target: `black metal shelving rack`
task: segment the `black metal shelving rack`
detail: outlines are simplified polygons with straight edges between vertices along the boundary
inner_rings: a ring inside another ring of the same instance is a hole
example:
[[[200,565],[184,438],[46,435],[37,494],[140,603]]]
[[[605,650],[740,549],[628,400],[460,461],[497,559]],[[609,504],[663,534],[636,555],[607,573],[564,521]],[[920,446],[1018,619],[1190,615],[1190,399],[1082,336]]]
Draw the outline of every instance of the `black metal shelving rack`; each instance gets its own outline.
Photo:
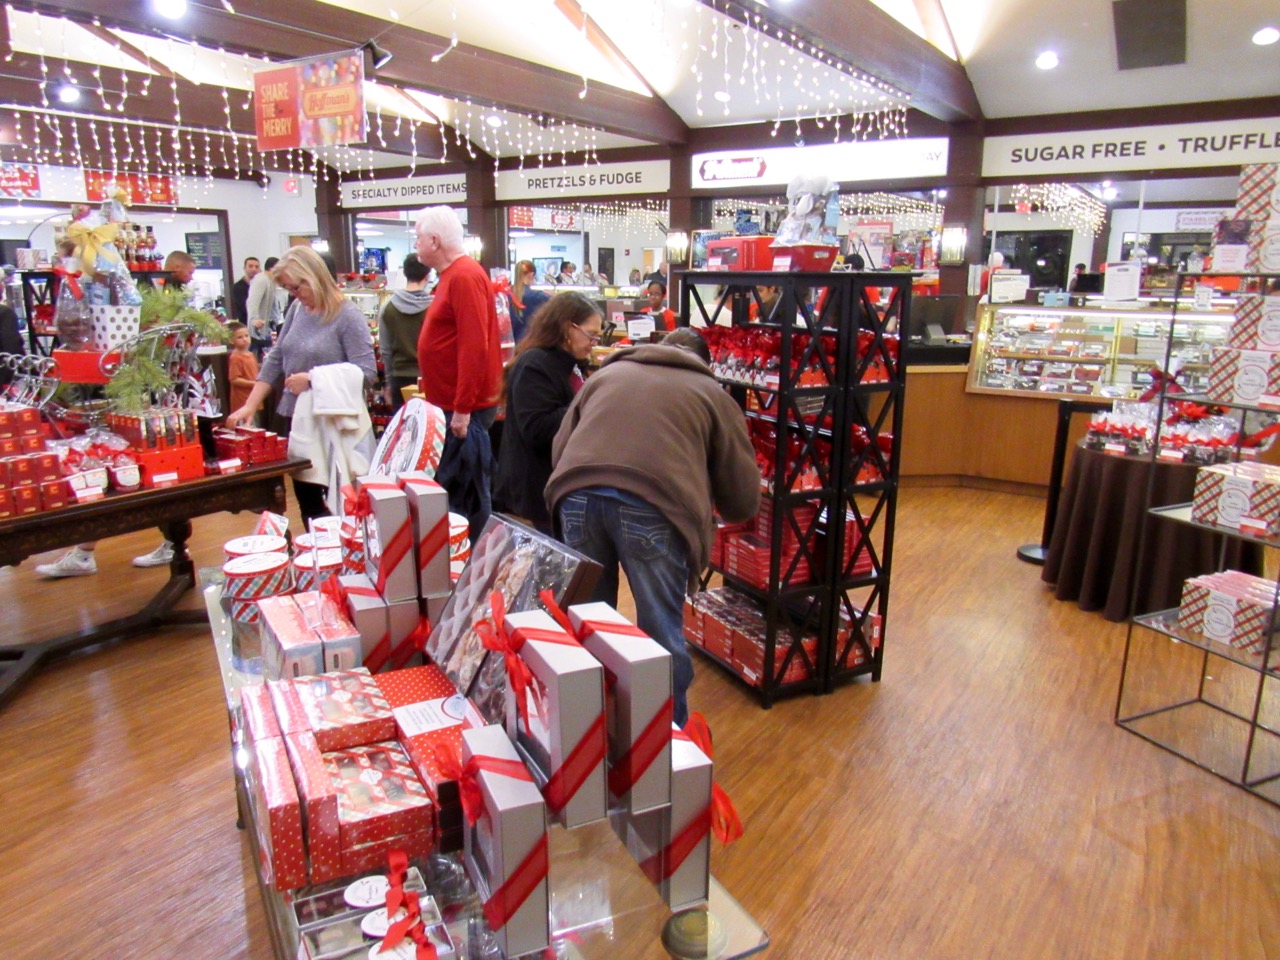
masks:
[[[1248,651],[1179,624],[1180,608],[1140,612],[1129,620],[1114,717],[1118,726],[1274,804],[1280,805],[1280,598],[1280,584],[1275,584],[1261,648]],[[1223,407],[1240,423],[1232,459],[1238,462],[1248,414],[1275,415],[1276,408],[1237,402],[1224,402],[1201,395],[1161,393],[1156,418],[1157,433],[1150,453],[1144,509],[1154,523],[1179,523],[1222,534],[1215,570],[1228,569],[1232,542],[1280,548],[1280,536],[1256,535],[1193,519],[1192,503],[1152,507],[1156,464],[1168,406],[1175,401]],[[1163,369],[1169,369],[1182,299],[1183,280],[1212,281],[1220,274],[1179,273]],[[1135,559],[1138,565],[1154,562],[1153,547],[1144,524]],[[1280,274],[1244,273],[1226,275],[1257,283],[1261,295]],[[1135,576],[1131,609],[1136,609],[1139,578]]]
[[[749,324],[781,333],[777,388],[721,379],[750,417],[776,424],[775,467],[764,494],[771,502],[768,589],[760,590],[716,566],[703,578],[704,589],[712,573],[720,574],[725,584],[755,599],[763,609],[766,627],[763,676],[754,688],[766,708],[779,696],[833,691],[840,683],[861,675],[879,681],[883,665],[883,637],[887,626],[898,485],[898,456],[902,427],[905,373],[891,329],[908,330],[912,277],[906,273],[800,273],[695,271],[682,274],[679,322],[706,325],[728,314],[735,326]],[[779,630],[800,625],[817,634],[816,656],[811,657],[799,641],[780,649]],[[752,305],[761,305],[757,287],[779,287],[780,296],[770,318],[750,320]],[[801,659],[806,679],[783,682],[796,657]],[[853,521],[861,543],[846,550],[847,517]],[[819,479],[816,489],[798,489],[796,483],[805,472]],[[825,355],[820,337],[836,337],[834,363]],[[875,642],[867,628],[872,613],[880,617],[880,642]],[[886,308],[878,310],[867,288],[888,293]],[[865,466],[874,467],[878,477],[873,483],[856,480]],[[873,366],[887,372],[887,380],[865,380]],[[870,573],[853,572],[862,556],[870,556]],[[794,575],[806,561],[811,575],[801,582]],[[708,287],[719,291],[705,302],[698,289]],[[788,453],[797,442],[801,453],[788,465]],[[783,564],[790,544],[795,554]],[[719,662],[737,676],[733,665]],[[882,448],[881,438],[894,438]]]

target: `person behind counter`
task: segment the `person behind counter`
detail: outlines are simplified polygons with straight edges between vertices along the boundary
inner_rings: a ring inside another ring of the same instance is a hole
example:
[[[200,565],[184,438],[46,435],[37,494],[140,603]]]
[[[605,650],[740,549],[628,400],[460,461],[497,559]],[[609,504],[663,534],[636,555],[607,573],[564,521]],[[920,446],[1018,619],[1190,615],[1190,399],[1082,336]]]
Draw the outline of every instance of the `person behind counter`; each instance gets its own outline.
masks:
[[[432,299],[426,288],[429,270],[413,252],[403,260],[402,270],[406,283],[405,288],[394,291],[379,316],[379,337],[388,384],[389,398],[393,412],[398,411],[404,404],[403,388],[416,385],[419,374],[417,347],[426,311]]]
[[[599,342],[603,321],[601,313],[588,297],[574,291],[557,295],[538,310],[506,373],[506,418],[495,483],[495,499],[508,510],[532,522],[537,529],[551,534],[551,520],[542,494],[551,472],[551,445],[570,404],[584,382],[579,365],[590,357],[592,347]]]
[[[575,267],[573,263],[568,261],[563,261],[560,272],[556,280],[556,283],[572,285],[576,283],[575,271]]]
[[[647,294],[650,303],[643,311],[655,317],[655,329],[675,330],[675,313],[666,306],[667,287],[659,281],[651,281],[647,287]]]
[[[365,387],[373,384],[377,374],[372,339],[367,321],[360,308],[343,296],[325,262],[310,246],[293,246],[280,260],[273,272],[273,279],[295,298],[288,311],[275,348],[268,353],[247,401],[227,417],[227,426],[250,422],[274,386],[283,389],[276,413],[284,420],[282,432],[289,433],[300,395],[312,388],[311,370],[320,366],[347,363],[357,366],[363,374]],[[329,514],[327,484],[294,476],[293,484],[303,522]],[[329,464],[318,464],[313,456],[313,477],[329,475]]]
[[[552,298],[546,292],[533,289],[531,285],[536,282],[536,266],[529,260],[520,260],[515,269],[516,276],[511,298],[515,309],[513,315],[513,337],[516,343],[520,343],[538,309]]]

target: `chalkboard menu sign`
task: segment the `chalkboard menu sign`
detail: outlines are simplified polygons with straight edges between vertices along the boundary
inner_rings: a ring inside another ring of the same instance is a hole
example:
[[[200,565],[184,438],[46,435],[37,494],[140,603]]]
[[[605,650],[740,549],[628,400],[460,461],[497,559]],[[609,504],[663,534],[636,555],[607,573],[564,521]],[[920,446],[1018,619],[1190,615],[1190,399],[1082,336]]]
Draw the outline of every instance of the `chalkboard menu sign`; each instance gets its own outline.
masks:
[[[194,258],[198,269],[226,270],[226,249],[223,236],[220,231],[185,234],[187,252]]]

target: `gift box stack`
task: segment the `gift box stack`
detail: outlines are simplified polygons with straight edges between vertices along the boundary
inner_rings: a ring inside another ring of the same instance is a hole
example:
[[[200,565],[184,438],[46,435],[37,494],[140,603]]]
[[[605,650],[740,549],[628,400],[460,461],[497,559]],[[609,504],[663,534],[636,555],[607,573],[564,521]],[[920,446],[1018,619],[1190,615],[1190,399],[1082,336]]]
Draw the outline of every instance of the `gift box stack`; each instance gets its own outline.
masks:
[[[1280,406],[1280,295],[1245,294],[1238,301],[1226,346],[1213,349],[1206,396],[1219,402],[1251,404],[1266,407]]]
[[[1254,272],[1273,273],[1280,272],[1280,199],[1280,163],[1242,164],[1239,176],[1237,202],[1232,218],[1217,227],[1213,249],[1213,269],[1217,272]]]
[[[1274,623],[1277,582],[1235,570],[1227,570],[1218,573],[1192,578],[1184,583],[1179,611],[1178,624],[1182,629],[1198,632],[1211,639],[1254,654],[1265,653]]]
[[[197,416],[194,411],[178,408],[154,408],[137,415],[117,414],[107,417],[107,423],[111,430],[128,442],[138,463],[144,488],[154,488],[169,486],[206,475],[203,449],[199,440]]]
[[[243,466],[277,462],[288,458],[288,441],[285,437],[259,427],[241,424],[233,429],[221,429],[214,431],[215,463],[220,464],[238,460]],[[228,469],[217,472],[230,472]]]
[[[1225,527],[1242,532],[1271,537],[1280,532],[1280,468],[1254,461],[1203,466],[1197,470],[1192,506],[1192,519],[1198,522]]]
[[[301,593],[267,596],[257,600],[262,629],[263,671],[268,679],[299,678],[335,669],[351,669],[361,665],[362,639],[346,614],[329,594],[315,591]]]
[[[392,477],[370,476],[360,477],[346,493],[350,515],[341,522],[339,560],[345,571],[336,587],[362,640],[362,663],[374,672],[401,668],[420,662],[431,623],[438,619],[451,590],[447,492],[425,473],[411,472]]]
[[[772,390],[779,389],[782,348],[782,333],[774,329],[748,325],[707,327],[699,330],[707,340],[712,359],[712,372],[720,379]],[[812,339],[808,333],[792,333],[791,338],[791,379],[798,386],[828,386],[830,371],[837,371],[838,340],[835,335],[823,334],[816,350],[809,350]],[[899,342],[897,336],[887,335],[882,338],[883,349],[877,348],[875,333],[861,329],[857,335],[857,362],[860,382],[882,382],[891,379],[899,351]]]
[[[240,737],[251,758],[245,773],[258,800],[260,841],[266,877],[281,891],[364,872],[385,864],[388,850],[401,849],[410,857],[424,856],[441,846],[444,811],[437,819],[437,800],[446,781],[434,753],[422,751],[432,737],[457,768],[463,724],[480,722],[475,714],[452,719],[438,709],[455,691],[445,676],[432,666],[375,676],[361,668],[243,687],[241,693]],[[459,842],[461,815],[455,775],[448,815],[460,824],[452,830],[454,842]],[[425,715],[433,716],[433,730],[418,729]]]

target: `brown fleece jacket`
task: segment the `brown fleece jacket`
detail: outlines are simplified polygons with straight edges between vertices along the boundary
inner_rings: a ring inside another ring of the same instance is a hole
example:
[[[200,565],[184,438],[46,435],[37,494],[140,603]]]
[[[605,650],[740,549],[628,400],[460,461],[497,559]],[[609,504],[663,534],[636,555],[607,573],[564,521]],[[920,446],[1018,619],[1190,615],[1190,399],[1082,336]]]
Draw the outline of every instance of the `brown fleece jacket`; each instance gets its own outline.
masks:
[[[544,494],[554,517],[557,503],[568,494],[589,487],[611,487],[637,495],[661,512],[681,533],[689,549],[691,576],[696,576],[708,563],[713,534],[712,507],[728,522],[744,522],[757,512],[760,496],[760,477],[741,409],[716,381],[705,363],[691,353],[674,346],[644,345],[622,350],[607,359],[600,370],[589,379],[568,410],[552,445],[553,471]]]

